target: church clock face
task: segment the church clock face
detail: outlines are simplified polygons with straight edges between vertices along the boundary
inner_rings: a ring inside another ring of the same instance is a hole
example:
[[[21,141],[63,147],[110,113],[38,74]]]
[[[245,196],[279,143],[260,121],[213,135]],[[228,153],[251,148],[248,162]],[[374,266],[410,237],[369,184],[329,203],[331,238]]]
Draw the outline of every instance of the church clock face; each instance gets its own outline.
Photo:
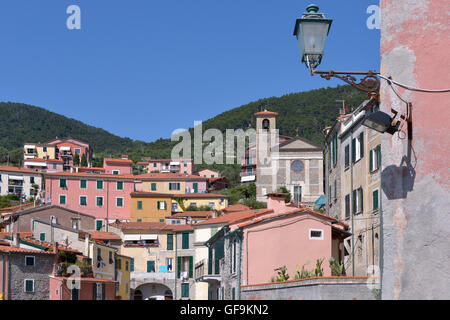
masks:
[[[303,162],[299,160],[296,160],[292,162],[291,167],[291,168],[294,172],[299,173],[303,171],[304,169],[304,164]]]

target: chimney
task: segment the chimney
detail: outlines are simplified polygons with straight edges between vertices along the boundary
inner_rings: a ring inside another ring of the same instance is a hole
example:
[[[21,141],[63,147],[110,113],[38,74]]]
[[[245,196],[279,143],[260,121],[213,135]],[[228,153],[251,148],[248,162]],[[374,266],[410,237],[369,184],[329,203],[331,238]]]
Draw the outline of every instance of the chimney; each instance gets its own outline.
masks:
[[[55,252],[54,262],[53,260],[52,274],[55,275],[57,271],[57,267],[59,262],[59,257],[58,242],[57,242],[52,246],[54,254]]]
[[[14,232],[12,235],[12,247],[17,248],[21,247],[20,246],[20,243],[19,238],[20,240],[19,234],[18,232]]]
[[[265,196],[267,196],[267,209],[271,209],[275,212],[286,211],[287,207],[288,209],[286,202],[285,204],[285,199],[287,195],[288,194],[282,193],[269,193]]]

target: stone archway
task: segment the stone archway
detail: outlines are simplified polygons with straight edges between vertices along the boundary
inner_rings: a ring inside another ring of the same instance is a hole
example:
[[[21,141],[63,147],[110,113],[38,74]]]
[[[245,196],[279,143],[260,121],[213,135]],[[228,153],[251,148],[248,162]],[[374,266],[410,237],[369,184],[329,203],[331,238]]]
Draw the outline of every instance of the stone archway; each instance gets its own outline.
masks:
[[[159,283],[146,283],[140,285],[135,289],[134,294],[134,300],[173,300],[173,291],[167,286],[163,284]]]

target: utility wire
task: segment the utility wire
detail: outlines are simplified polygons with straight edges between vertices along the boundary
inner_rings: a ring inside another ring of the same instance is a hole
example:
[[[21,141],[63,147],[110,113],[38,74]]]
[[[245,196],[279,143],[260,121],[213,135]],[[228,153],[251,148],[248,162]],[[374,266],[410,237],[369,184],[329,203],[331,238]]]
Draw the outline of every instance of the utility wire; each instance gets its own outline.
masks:
[[[422,92],[427,93],[445,93],[450,92],[450,89],[445,89],[435,90],[418,88],[412,87],[395,81],[391,78],[384,77],[386,76],[379,75],[379,77],[389,82],[390,84],[391,82],[394,83],[396,85],[409,90],[414,91]]]

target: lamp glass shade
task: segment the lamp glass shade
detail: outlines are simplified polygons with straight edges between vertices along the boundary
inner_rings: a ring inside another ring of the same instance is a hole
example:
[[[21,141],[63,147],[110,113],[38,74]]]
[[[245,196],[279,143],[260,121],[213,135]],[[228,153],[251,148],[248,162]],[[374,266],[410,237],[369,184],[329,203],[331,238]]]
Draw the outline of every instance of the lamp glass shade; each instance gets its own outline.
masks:
[[[365,116],[365,119],[364,119],[362,124],[365,126],[382,133],[386,132],[388,129],[392,127],[391,122],[392,124],[392,119],[389,115],[385,113],[380,111],[376,111]]]
[[[319,18],[302,18],[297,20],[296,30],[296,35],[300,52],[302,58],[302,62],[307,62],[308,59],[310,63],[314,61],[319,63],[323,55],[327,36],[329,32],[332,20]]]
[[[377,131],[382,133],[386,132],[387,128],[386,125],[383,124],[372,120],[368,118],[366,118],[363,123],[363,125]]]

